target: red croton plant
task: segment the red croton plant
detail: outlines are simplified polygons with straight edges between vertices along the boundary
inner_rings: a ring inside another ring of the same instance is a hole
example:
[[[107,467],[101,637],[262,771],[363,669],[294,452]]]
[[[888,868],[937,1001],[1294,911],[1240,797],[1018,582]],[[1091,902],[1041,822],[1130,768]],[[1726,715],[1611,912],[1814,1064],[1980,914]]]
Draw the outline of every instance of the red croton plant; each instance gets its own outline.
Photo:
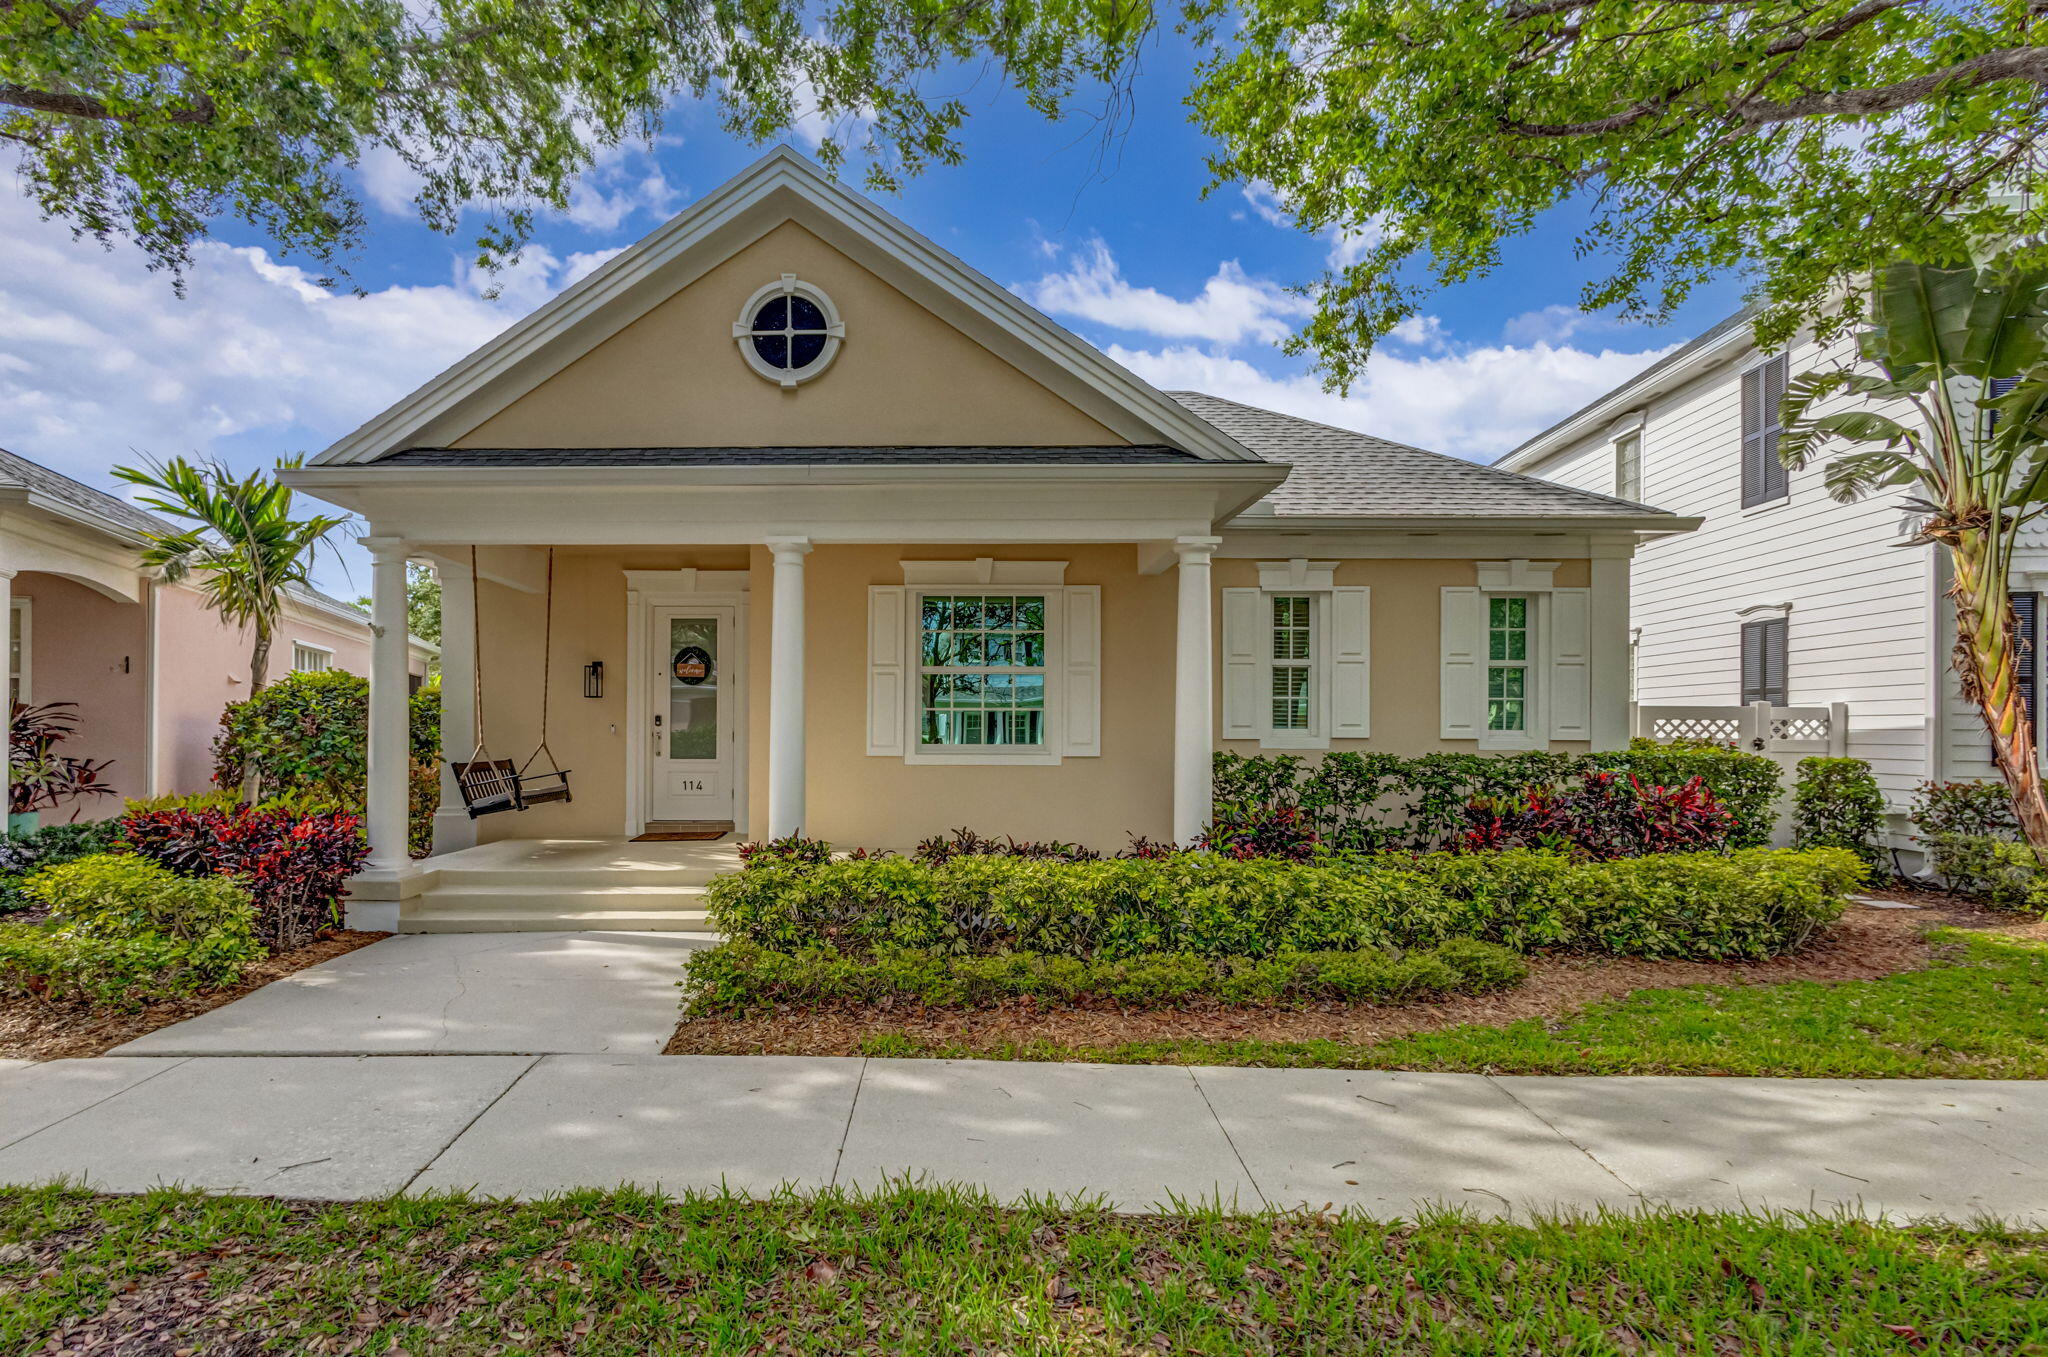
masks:
[[[1468,824],[1460,845],[1469,852],[1516,847],[1549,848],[1600,861],[1652,853],[1717,850],[1725,847],[1736,820],[1698,776],[1678,787],[1644,786],[1636,777],[1596,771],[1585,775],[1578,786],[1561,789],[1529,787],[1516,799],[1478,799],[1468,805]]]
[[[339,900],[346,880],[358,871],[368,852],[357,815],[338,812],[297,815],[282,811],[237,807],[230,811],[177,809],[136,813],[123,821],[126,840],[134,851],[183,876],[234,875],[248,884],[256,904],[258,937],[273,951],[304,945],[339,920]]]

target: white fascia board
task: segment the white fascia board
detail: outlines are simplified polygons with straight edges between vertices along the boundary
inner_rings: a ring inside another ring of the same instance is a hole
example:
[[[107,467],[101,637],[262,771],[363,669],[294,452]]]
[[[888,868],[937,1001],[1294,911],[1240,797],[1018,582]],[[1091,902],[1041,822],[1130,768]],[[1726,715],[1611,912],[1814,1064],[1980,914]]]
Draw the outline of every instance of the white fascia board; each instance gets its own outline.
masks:
[[[773,467],[774,477],[678,476],[674,468],[465,474],[458,469],[311,468],[290,475],[319,483],[303,487],[366,516],[376,533],[429,544],[743,544],[777,536],[811,536],[822,542],[1134,541],[1210,532],[1232,505],[1264,493],[1278,469],[1264,464],[1204,464],[1165,468],[1019,468],[992,475],[984,469],[894,469],[908,474],[881,476],[873,469],[815,478]]]
[[[1335,516],[1241,516],[1228,523],[1230,532],[1287,535],[1321,534],[1336,531],[1364,531],[1397,534],[1430,534],[1444,532],[1519,532],[1581,534],[1590,532],[1629,533],[1646,539],[1694,531],[1704,523],[1703,518],[1649,515],[1573,516],[1460,517],[1456,516],[1407,517]]]
[[[1626,381],[1560,423],[1542,432],[1491,465],[1500,470],[1521,472],[1603,430],[1626,415],[1637,414],[1640,427],[1641,407],[1754,345],[1750,327],[1739,326],[1666,368],[1654,368]]]
[[[107,536],[126,546],[140,546],[147,543],[148,537],[133,528],[68,501],[54,498],[27,487],[8,487],[0,490],[0,502],[33,509],[72,526]]]
[[[314,466],[362,463],[409,446],[445,446],[784,220],[793,218],[1011,362],[1028,362],[1040,380],[1128,439],[1166,442],[1208,460],[1258,462],[1256,455],[867,200],[833,181],[793,150],[782,146],[311,460]]]

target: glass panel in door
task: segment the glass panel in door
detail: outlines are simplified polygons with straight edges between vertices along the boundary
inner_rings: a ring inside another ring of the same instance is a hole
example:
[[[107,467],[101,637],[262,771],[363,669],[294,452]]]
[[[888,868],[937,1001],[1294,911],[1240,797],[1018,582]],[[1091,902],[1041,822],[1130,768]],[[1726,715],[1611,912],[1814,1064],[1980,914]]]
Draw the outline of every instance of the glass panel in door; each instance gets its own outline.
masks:
[[[669,622],[668,757],[673,760],[713,760],[719,756],[718,684],[719,674],[719,631],[717,618],[673,617]]]

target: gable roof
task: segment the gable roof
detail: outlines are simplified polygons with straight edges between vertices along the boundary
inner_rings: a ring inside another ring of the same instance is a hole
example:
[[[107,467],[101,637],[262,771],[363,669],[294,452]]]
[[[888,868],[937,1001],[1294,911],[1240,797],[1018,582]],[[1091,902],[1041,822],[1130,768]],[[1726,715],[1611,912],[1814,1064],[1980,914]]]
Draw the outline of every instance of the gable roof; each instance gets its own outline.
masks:
[[[1527,440],[1495,461],[1494,466],[1518,472],[1642,403],[1652,395],[1745,348],[1750,342],[1749,332],[1758,308],[1751,306],[1730,315],[1628,379]]]
[[[1675,528],[1684,522],[1665,510],[1548,482],[1387,440],[1193,391],[1173,391],[1172,397],[1270,461],[1290,466],[1289,477],[1246,516],[1423,519],[1576,519],[1595,526],[1602,520],[1668,519]]]
[[[112,494],[94,488],[5,449],[0,449],[0,490],[12,489],[33,503],[76,521],[82,517],[88,526],[119,529],[126,536],[143,536],[167,530],[169,525],[161,519]]]
[[[834,181],[812,161],[781,146],[311,460],[313,465],[372,464],[404,449],[445,447],[777,225],[792,219],[938,317],[1135,445],[1167,445],[1206,461],[1258,461],[1255,455],[996,283],[865,198]]]
[[[480,449],[412,448],[379,458],[381,464],[414,467],[492,467],[497,468],[767,466],[919,466],[1186,465],[1202,459],[1166,446],[870,446],[831,447],[484,448]]]

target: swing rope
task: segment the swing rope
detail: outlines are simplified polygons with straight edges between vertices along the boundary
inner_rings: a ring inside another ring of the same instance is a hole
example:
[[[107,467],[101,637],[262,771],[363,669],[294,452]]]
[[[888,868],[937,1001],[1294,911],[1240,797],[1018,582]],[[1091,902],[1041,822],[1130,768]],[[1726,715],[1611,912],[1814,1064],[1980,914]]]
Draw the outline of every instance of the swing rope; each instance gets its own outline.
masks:
[[[559,776],[560,771],[554,755],[548,745],[548,734],[552,656],[551,638],[552,622],[552,605],[555,557],[554,547],[550,547],[548,552],[544,601],[544,633],[542,671],[543,678],[539,745],[519,768],[520,778],[525,779],[527,768],[545,752],[549,770]]]

